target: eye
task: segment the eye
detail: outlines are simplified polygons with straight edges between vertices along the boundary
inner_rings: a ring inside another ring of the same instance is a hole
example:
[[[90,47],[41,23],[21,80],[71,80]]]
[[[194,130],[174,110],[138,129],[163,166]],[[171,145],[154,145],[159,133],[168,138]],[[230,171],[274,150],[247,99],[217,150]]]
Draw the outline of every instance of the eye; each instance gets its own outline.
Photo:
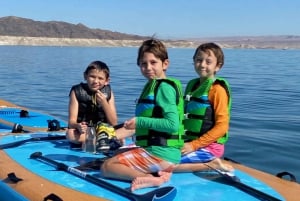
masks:
[[[159,62],[156,61],[152,61],[150,62],[153,66],[154,65]]]
[[[193,61],[196,63],[202,63],[203,59],[199,58],[197,58]]]
[[[148,63],[144,62],[140,62],[140,67],[146,67],[146,64]]]
[[[90,74],[89,77],[92,78],[96,78],[96,76],[92,74]]]
[[[209,65],[213,63],[212,60],[206,60],[206,64]]]

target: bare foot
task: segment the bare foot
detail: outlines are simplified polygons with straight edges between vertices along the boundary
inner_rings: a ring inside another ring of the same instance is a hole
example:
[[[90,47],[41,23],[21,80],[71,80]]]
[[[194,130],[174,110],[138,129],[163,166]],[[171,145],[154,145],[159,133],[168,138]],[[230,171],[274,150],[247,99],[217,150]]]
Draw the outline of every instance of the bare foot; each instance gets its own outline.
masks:
[[[206,164],[210,167],[217,169],[224,172],[232,172],[234,169],[231,165],[222,163],[222,161],[218,158],[215,159],[207,163]]]
[[[159,170],[158,174],[165,182],[169,181],[170,178],[172,174],[172,172],[160,171]]]
[[[168,181],[170,178],[172,174],[173,173],[161,171],[158,173],[159,177],[148,176],[142,177],[138,177],[133,180],[131,186],[131,191],[133,191],[142,188],[157,186],[159,186]]]

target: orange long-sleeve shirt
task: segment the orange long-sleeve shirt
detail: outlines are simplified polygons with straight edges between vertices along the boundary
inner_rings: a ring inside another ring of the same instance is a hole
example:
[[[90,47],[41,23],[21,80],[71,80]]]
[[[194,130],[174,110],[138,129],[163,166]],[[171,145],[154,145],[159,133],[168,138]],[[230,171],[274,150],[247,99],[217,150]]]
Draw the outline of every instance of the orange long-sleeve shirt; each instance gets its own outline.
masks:
[[[229,115],[228,103],[229,99],[226,91],[220,84],[216,83],[210,88],[210,90],[208,96],[208,98],[214,110],[215,118],[215,124],[213,128],[207,132],[197,139],[194,140],[190,142],[194,150],[196,150],[200,148],[205,147],[214,142],[216,142],[217,139],[221,137],[228,131],[229,127],[230,113]]]

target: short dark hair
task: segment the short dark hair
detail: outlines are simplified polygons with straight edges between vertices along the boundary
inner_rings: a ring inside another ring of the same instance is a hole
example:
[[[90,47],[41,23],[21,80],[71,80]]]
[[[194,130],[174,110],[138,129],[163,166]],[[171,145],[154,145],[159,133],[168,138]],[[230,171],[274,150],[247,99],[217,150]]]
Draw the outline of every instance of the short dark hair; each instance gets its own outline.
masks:
[[[168,59],[168,55],[167,50],[165,46],[161,41],[154,39],[151,39],[144,41],[140,47],[138,51],[137,63],[138,67],[140,65],[140,61],[143,56],[145,52],[148,52],[153,54],[162,61],[164,61]]]
[[[98,61],[94,61],[89,64],[84,73],[87,77],[87,73],[88,74],[90,70],[97,69],[95,70],[103,71],[105,74],[107,79],[108,77],[109,79],[110,73],[110,72],[109,68],[106,63],[105,63],[101,61],[97,60]]]
[[[220,69],[224,64],[224,54],[221,48],[221,47],[214,43],[204,43],[197,47],[197,50],[196,48],[195,52],[193,56],[193,60],[195,60],[195,58],[197,55],[199,51],[203,51],[204,52],[209,53],[209,51],[212,51],[216,57],[217,59],[217,64],[219,64],[220,65]]]

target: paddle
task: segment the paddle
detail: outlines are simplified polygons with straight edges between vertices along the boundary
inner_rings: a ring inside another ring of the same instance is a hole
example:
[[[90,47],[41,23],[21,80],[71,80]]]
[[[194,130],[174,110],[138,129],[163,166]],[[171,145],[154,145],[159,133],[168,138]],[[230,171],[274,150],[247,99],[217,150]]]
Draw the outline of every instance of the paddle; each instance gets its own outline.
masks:
[[[87,171],[92,170],[90,171],[100,170],[100,169],[102,165],[106,159],[111,158],[109,157],[105,157],[101,158],[98,158],[92,161],[88,162],[85,163],[78,166],[74,167],[73,168],[83,171]]]
[[[35,152],[30,155],[31,160],[32,159],[37,159],[35,160],[46,162],[56,167],[57,170],[62,170],[66,172],[70,173],[74,175],[101,187],[105,188],[109,190],[127,198],[134,201],[170,201],[174,199],[175,197],[177,192],[176,188],[170,186],[159,188],[144,194],[135,194],[125,189],[119,187],[96,177],[88,174],[87,173],[66,165],[66,164],[55,161],[44,156],[43,157],[41,152]]]
[[[64,135],[57,135],[49,134],[45,137],[34,137],[23,140],[18,141],[5,144],[0,145],[0,149],[4,149],[11,148],[19,146],[28,142],[41,141],[59,140],[66,139],[66,136]]]
[[[44,137],[34,137],[27,139],[15,142],[13,142],[5,144],[0,145],[0,150],[3,149],[11,148],[19,146],[28,142],[41,141],[59,140],[66,139],[66,136],[64,135],[58,135],[48,134],[48,136]],[[18,124],[15,124],[12,132],[14,133],[14,129],[20,129],[25,132],[27,132],[28,131],[24,131],[22,125]],[[124,123],[122,123],[115,126],[114,125],[114,129],[117,129],[123,127]]]
[[[210,165],[204,164],[215,171],[221,176],[228,181],[234,186],[247,193],[261,200],[266,201],[283,201],[279,199],[263,192],[256,189],[241,182],[241,181],[238,177],[234,175],[230,175],[230,173],[223,172],[217,169],[210,166]]]

